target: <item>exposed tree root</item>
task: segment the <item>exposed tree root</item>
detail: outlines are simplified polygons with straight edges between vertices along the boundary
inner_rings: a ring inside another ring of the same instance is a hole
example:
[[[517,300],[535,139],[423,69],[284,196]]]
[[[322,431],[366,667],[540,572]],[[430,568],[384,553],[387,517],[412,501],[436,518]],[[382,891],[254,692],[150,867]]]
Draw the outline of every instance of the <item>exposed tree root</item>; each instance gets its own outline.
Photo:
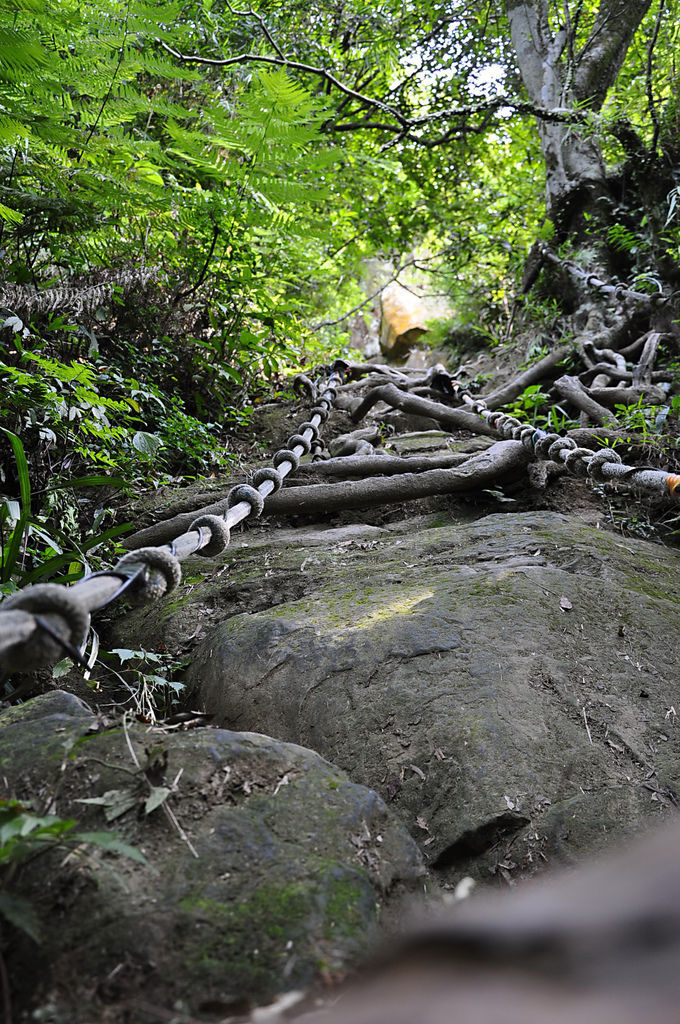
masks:
[[[400,459],[388,456],[371,456],[367,458],[345,458],[305,466],[304,473],[323,473],[326,466],[341,466],[344,476],[359,468],[372,469],[374,474],[382,473],[389,464],[401,473],[386,478],[376,475],[364,479],[334,484],[303,485],[285,489],[269,496],[265,502],[265,514],[286,514],[322,509],[326,511],[377,506],[383,504],[414,500],[442,493],[465,493],[494,484],[525,467],[531,456],[519,441],[499,441],[483,453],[468,457],[455,455],[442,457],[436,461],[430,458]],[[204,508],[181,514],[150,526],[126,538],[123,545],[129,550],[165,544],[189,528],[198,515],[222,515],[228,510],[225,498]],[[449,466],[442,468],[441,460],[446,460]],[[405,465],[414,472],[404,472]],[[433,464],[440,467],[432,470]]]
[[[383,401],[392,408],[414,414],[432,418],[446,428],[469,430],[473,433],[496,437],[495,431],[473,414],[458,408],[452,408],[435,401],[406,393],[393,384],[385,384],[371,389],[363,399],[353,405],[350,414],[353,421],[358,423],[378,402]]]
[[[435,469],[450,469],[461,465],[470,458],[470,454],[460,452],[436,456],[432,455],[403,457],[390,455],[379,451],[372,456],[365,457],[361,456],[335,458],[324,461],[301,465],[287,486],[296,486],[311,479],[381,476],[409,473],[419,473]]]
[[[563,375],[555,383],[555,387],[560,394],[597,423],[601,425],[608,424],[614,427],[619,425],[617,420],[610,410],[601,405],[591,396],[589,392],[576,376]]]
[[[333,484],[322,484],[284,489],[270,496],[265,503],[265,514],[291,514],[317,511],[328,512],[348,509],[373,507],[410,501],[444,493],[464,493],[492,485],[523,469],[531,457],[526,448],[518,441],[501,441],[490,447],[487,451],[471,457],[460,466],[447,469],[433,469],[418,473],[408,473],[386,478],[376,477]]]
[[[563,345],[555,349],[543,358],[534,364],[508,384],[498,388],[485,397],[486,406],[491,409],[497,409],[521,395],[525,389],[531,385],[544,380],[554,368],[572,352],[572,345]]]

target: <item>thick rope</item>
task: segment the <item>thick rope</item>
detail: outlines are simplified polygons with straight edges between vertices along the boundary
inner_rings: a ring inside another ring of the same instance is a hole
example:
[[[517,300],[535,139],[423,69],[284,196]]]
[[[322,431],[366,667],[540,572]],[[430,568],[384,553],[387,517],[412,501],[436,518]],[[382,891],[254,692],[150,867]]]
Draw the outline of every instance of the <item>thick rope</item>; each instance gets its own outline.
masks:
[[[328,372],[326,384],[318,386],[304,377],[295,385],[315,403],[309,418],[274,456],[272,466],[256,471],[252,485],[236,485],[227,495],[227,511],[223,516],[199,515],[189,528],[168,545],[140,548],[125,554],[111,570],[87,576],[74,585],[45,584],[31,585],[0,602],[0,674],[26,672],[55,662],[66,652],[77,661],[82,660],[82,650],[88,635],[91,614],[109,603],[124,591],[139,602],[156,600],[177,587],[181,579],[181,561],[195,554],[214,556],[224,551],[229,542],[231,529],[249,516],[261,516],[265,497],[280,489],[286,476],[298,467],[302,455],[307,454],[319,439],[319,427],[327,418],[335,400],[346,364],[339,360]]]
[[[565,270],[575,279],[583,282],[587,288],[591,288],[601,293],[612,297],[618,300],[629,299],[643,305],[658,307],[676,303],[680,300],[680,289],[668,294],[659,291],[650,294],[639,292],[622,284],[612,285],[607,283],[594,274],[584,270],[571,260],[561,258],[547,246],[544,242],[539,249],[540,256]]]
[[[578,446],[575,441],[521,422],[518,418],[488,408],[486,401],[472,395],[460,382],[447,378],[451,396],[455,397],[484,423],[483,433],[492,432],[504,439],[520,440],[537,458],[563,463],[572,474],[583,477],[588,476],[598,484],[609,480],[622,483],[637,491],[674,499],[680,498],[680,475],[653,468],[627,466],[613,449],[596,451]],[[391,384],[373,388],[352,413],[352,418],[356,423],[377,401],[382,400],[396,408],[408,408],[397,385]],[[433,415],[442,422],[452,422],[451,413],[456,411],[440,404],[436,413],[437,403],[412,398],[410,403],[417,403],[421,414],[424,405],[428,410],[424,415]]]

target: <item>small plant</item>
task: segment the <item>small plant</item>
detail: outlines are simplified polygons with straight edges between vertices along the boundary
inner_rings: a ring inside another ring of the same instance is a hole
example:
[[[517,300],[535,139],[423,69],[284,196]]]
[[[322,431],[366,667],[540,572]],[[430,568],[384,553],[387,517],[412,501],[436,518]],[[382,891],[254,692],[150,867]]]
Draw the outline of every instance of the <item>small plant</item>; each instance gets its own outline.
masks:
[[[148,863],[142,853],[119,839],[116,835],[106,832],[92,832],[78,831],[76,819],[64,819],[52,814],[41,815],[35,812],[30,802],[13,799],[0,799],[0,915],[14,926],[24,931],[36,942],[41,941],[41,927],[32,902],[13,891],[21,865],[52,850],[63,850],[92,862],[90,848],[97,848],[103,851],[124,856],[143,864]],[[98,859],[95,865],[100,866],[102,862]]]
[[[629,405],[615,404],[615,413],[622,429],[639,432],[646,438],[654,431],[656,417],[659,410],[659,406],[650,406],[642,395],[635,404]]]
[[[111,486],[112,481],[109,477],[91,476],[69,481],[63,484],[55,480],[44,498],[49,514],[34,514],[32,510],[32,497],[27,458],[20,438],[5,428],[0,427],[11,447],[14,456],[19,487],[19,500],[5,498],[0,506],[0,593],[11,593],[19,587],[41,580],[57,578],[61,582],[73,582],[91,569],[88,557],[98,548],[131,529],[129,523],[97,532],[107,511],[103,509],[95,517],[92,531],[78,543],[72,535],[80,533],[73,504],[62,504],[59,517],[54,516],[57,494],[83,487]],[[63,528],[57,528],[56,518],[61,520]]]
[[[168,654],[152,652],[142,648],[136,650],[118,648],[99,654],[99,664],[114,675],[130,696],[118,704],[120,708],[129,708],[136,717],[152,724],[176,711],[185,683],[173,678],[187,663]],[[70,658],[65,658],[53,667],[53,678],[58,679],[70,672],[73,664]],[[93,679],[87,682],[92,689],[100,689],[101,681]]]
[[[532,425],[537,425],[538,414],[538,410],[548,402],[550,401],[550,396],[546,393],[542,391],[540,385],[530,385],[524,391],[513,403],[506,406],[506,411],[511,415],[519,419]]]

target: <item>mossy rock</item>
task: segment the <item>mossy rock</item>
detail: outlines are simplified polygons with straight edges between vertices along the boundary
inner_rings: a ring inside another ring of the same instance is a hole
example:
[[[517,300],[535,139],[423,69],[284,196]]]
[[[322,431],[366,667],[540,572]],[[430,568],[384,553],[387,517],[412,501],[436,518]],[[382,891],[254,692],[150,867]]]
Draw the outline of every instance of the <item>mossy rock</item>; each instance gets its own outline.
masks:
[[[261,729],[281,739],[311,747],[349,772],[354,780],[377,789],[421,843],[430,863],[451,880],[468,871],[486,876],[502,862],[527,872],[546,859],[572,859],[606,844],[616,835],[639,829],[673,804],[680,779],[671,708],[677,704],[674,643],[680,599],[680,555],[650,543],[617,537],[553,512],[491,515],[472,524],[432,526],[432,520],[390,527],[364,544],[292,550],[289,539],[277,549],[275,532],[258,565],[276,573],[315,561],[303,597],[237,613],[210,630],[194,654],[187,681],[197,700],[229,727]]]
[[[249,1002],[265,1001],[282,990],[305,985],[359,963],[379,932],[383,915],[396,913],[404,894],[422,889],[422,862],[416,846],[376,794],[357,784],[313,752],[257,734],[206,728],[170,733],[135,723],[98,732],[98,721],[78,699],[54,691],[0,716],[0,742],[5,753],[4,794],[44,806],[52,795],[57,814],[77,819],[81,830],[111,830],[146,855],[149,866],[95,852],[96,873],[48,854],[26,863],[13,882],[13,891],[32,900],[45,935],[40,947],[18,932],[3,952],[12,979],[14,1006],[29,1013],[53,1013],[52,1019],[87,1024],[94,1020],[147,1022],[157,1019],[148,1007],[181,1008],[199,1019],[211,1020]],[[128,803],[128,811],[107,824],[102,806],[82,802],[114,793]],[[173,789],[166,803],[145,814],[151,786]],[[163,805],[173,813],[178,829],[164,814]]]

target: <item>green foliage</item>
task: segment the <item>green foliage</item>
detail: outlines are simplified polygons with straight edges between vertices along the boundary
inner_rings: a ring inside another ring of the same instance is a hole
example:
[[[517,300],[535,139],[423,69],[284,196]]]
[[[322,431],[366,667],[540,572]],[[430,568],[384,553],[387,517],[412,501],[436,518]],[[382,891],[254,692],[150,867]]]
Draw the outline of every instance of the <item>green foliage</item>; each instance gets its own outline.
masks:
[[[550,396],[542,391],[540,385],[532,385],[527,387],[524,391],[513,403],[510,403],[504,408],[507,413],[519,419],[532,425],[537,425],[538,410],[548,402],[550,401]]]
[[[188,14],[182,4],[109,0],[83,5],[73,0],[13,0],[0,19],[0,422],[19,441],[1,446],[0,481],[8,499],[2,503],[3,583],[15,587],[36,576],[42,558],[45,578],[66,568],[66,580],[86,569],[85,544],[120,526],[106,510],[116,489],[155,486],[167,479],[219,472],[233,463],[229,432],[245,423],[253,404],[252,391],[290,367],[327,356],[327,347],[309,330],[310,310],[320,301],[317,289],[298,283],[326,260],[329,231],[321,212],[331,200],[328,175],[339,155],[322,137],[323,104],[281,68],[223,77],[178,62],[163,47],[193,50],[197,34],[216,32],[209,4]],[[33,499],[31,511],[17,487],[27,464]],[[87,487],[102,490],[99,501]]]
[[[12,886],[16,884],[17,872],[22,863],[56,849],[87,856],[89,848],[124,856],[143,864],[148,863],[139,850],[124,843],[112,833],[78,831],[75,819],[64,819],[52,814],[41,815],[34,812],[30,803],[11,799],[0,799],[0,915],[11,924],[27,933],[36,942],[40,942],[41,926],[32,903],[24,897],[12,891]]]
[[[643,441],[651,442],[662,447],[677,448],[677,427],[680,420],[680,395],[674,395],[667,405],[650,405],[642,395],[635,404],[627,405],[615,404],[615,413],[622,430],[633,432],[639,435]]]
[[[128,526],[113,527],[100,533],[93,533],[82,538],[80,544],[74,544],[73,539],[65,529],[52,530],[58,538],[47,532],[46,516],[31,514],[31,491],[27,461],[21,439],[4,428],[0,428],[10,442],[15,457],[21,497],[19,502],[6,498],[0,508],[0,592],[11,592],[19,585],[25,585],[60,574],[59,579],[64,583],[78,578],[90,568],[88,560],[97,548],[128,530]],[[70,481],[70,488],[81,486],[97,486],[103,482],[110,484],[110,478],[86,477],[78,481]]]
[[[100,655],[100,661],[105,675],[110,672],[119,682],[128,696],[120,701],[120,707],[128,706],[138,718],[153,723],[170,715],[178,706],[184,685],[177,677],[187,662],[165,653],[152,652],[143,648],[137,649],[114,648]],[[65,659],[52,670],[57,678],[71,667],[70,659]],[[99,688],[99,681],[95,679],[89,684],[94,688]]]
[[[540,385],[529,385],[516,400],[505,407],[505,411],[525,423],[532,425],[550,432],[561,432],[578,427],[578,422],[570,417],[561,406],[554,403],[549,394],[543,392]]]

